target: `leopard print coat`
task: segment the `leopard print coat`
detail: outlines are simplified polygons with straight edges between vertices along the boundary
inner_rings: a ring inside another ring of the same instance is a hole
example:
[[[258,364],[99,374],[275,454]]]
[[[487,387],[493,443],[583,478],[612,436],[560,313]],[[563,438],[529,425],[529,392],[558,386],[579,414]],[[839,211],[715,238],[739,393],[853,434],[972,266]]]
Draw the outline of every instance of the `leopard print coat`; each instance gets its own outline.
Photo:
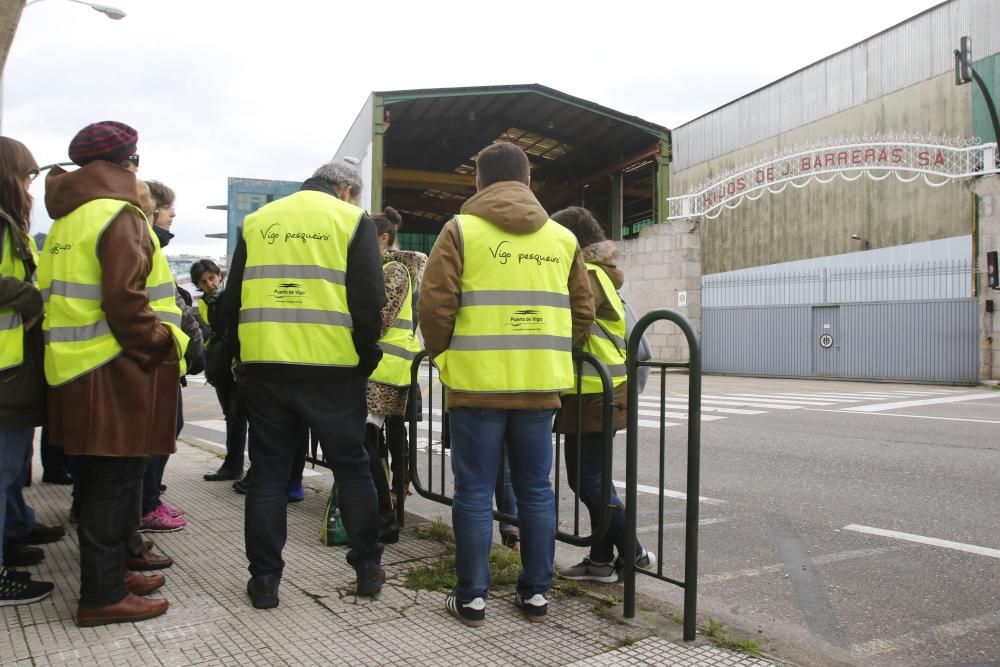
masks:
[[[383,258],[384,264],[399,262],[385,268],[385,285],[387,301],[381,312],[382,322],[380,336],[384,336],[392,323],[396,320],[405,300],[409,274],[412,290],[419,294],[419,288],[427,258],[425,254],[417,252],[389,249]],[[367,403],[369,412],[384,415],[404,415],[406,411],[407,397],[407,389],[382,384],[369,380],[367,387]],[[416,319],[416,306],[414,302],[413,315]]]

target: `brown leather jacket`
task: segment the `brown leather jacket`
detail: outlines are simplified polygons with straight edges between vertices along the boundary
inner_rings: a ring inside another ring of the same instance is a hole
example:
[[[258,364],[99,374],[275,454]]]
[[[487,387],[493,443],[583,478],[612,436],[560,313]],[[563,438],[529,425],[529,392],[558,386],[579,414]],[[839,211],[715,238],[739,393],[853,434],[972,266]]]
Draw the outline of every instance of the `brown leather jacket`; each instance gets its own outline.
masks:
[[[174,453],[179,379],[179,364],[171,331],[157,320],[145,292],[145,279],[150,269],[154,247],[147,222],[126,209],[108,225],[99,240],[97,251],[101,267],[102,306],[110,327],[124,351],[108,363],[70,382],[49,390],[48,419],[50,442],[63,447],[68,454],[79,455],[132,457]],[[53,219],[64,217],[86,202],[100,198],[111,198],[139,205],[134,174],[105,161],[95,161],[71,173],[55,167],[46,179],[46,208]]]
[[[464,256],[456,220],[450,220],[444,227],[431,252],[420,291],[420,326],[426,349],[432,358],[448,348],[458,311]],[[486,187],[462,205],[462,212],[481,217],[508,232],[526,234],[538,230],[548,219],[548,215],[527,186],[517,181],[502,181]],[[510,393],[504,394],[448,391],[448,407],[474,407],[492,409],[558,409],[560,405],[559,393]],[[568,281],[574,348],[582,345],[594,317],[594,304],[586,268],[577,248]]]

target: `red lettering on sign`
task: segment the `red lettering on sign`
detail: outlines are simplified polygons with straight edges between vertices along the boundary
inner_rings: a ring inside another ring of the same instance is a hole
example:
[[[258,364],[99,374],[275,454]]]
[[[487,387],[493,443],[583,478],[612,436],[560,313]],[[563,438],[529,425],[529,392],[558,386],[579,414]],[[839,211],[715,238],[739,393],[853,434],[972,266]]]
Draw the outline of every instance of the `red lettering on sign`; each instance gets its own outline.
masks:
[[[742,176],[737,179],[737,192],[741,192],[746,189],[746,184],[745,177]]]
[[[851,155],[851,164],[857,165],[861,163],[861,151],[858,149],[853,149]]]
[[[903,158],[903,153],[902,149],[898,148],[894,148],[892,151],[892,162],[897,164],[902,162]]]
[[[761,169],[757,169],[754,175],[754,179],[757,184],[762,184],[764,181],[764,171]]]
[[[945,165],[945,160],[942,151],[937,151],[934,162],[934,166],[941,165]]]
[[[928,166],[930,163],[929,151],[921,151],[918,155],[918,164],[921,166]]]
[[[867,164],[867,162],[875,160],[876,152],[874,148],[870,148],[865,150],[864,155],[864,160]]]
[[[841,165],[848,165],[848,155],[847,151],[842,151],[837,154],[837,162],[838,166]]]
[[[791,172],[791,163],[789,162],[784,163],[784,168],[780,175],[783,177],[787,177]]]
[[[877,158],[877,162],[886,162],[888,158],[888,156],[887,152],[884,148],[879,151]]]
[[[830,166],[835,166],[835,160],[836,158],[834,153],[825,153],[824,158],[823,167]]]
[[[768,182],[771,182],[775,180],[774,170],[773,166],[767,168],[766,173],[766,177]]]
[[[806,157],[801,159],[801,163],[800,168],[801,171],[809,171],[812,165],[812,161],[810,157]]]

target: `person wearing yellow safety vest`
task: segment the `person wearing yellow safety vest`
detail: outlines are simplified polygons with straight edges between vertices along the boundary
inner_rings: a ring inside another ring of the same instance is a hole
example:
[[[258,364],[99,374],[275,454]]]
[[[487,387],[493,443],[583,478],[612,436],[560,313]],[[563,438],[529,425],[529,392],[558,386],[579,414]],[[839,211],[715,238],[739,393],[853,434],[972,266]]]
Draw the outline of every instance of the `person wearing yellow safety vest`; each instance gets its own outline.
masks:
[[[76,619],[80,626],[139,621],[165,613],[168,602],[137,597],[164,585],[162,574],[147,577],[126,571],[126,540],[138,528],[141,478],[149,455],[174,453],[178,385],[188,338],[180,329],[181,314],[176,305],[173,276],[139,203],[135,174],[139,160],[136,129],[114,120],[85,126],[71,141],[68,155],[80,168],[69,173],[56,166],[46,179],[45,204],[53,221],[38,268],[38,285],[46,302],[43,332],[45,339],[45,374],[49,384],[48,419],[51,440],[76,458],[79,483],[78,519],[81,571],[80,599]]]
[[[600,224],[589,210],[579,207],[571,207],[553,214],[552,219],[567,228],[578,239],[587,268],[596,308],[596,316],[583,349],[603,361],[609,370],[615,387],[613,409],[615,431],[625,428],[627,395],[626,386],[626,341],[624,304],[618,293],[624,282],[624,274],[617,266],[619,251],[616,242],[606,240]],[[582,364],[581,396],[576,395],[576,386],[564,397],[558,425],[558,431],[564,434],[564,450],[569,486],[576,492],[589,511],[592,526],[598,525],[605,503],[601,496],[603,449],[603,404],[602,384],[589,365]],[[612,485],[610,503],[614,509],[605,538],[590,547],[590,554],[578,564],[559,570],[562,577],[574,580],[588,580],[610,583],[618,581],[623,558],[631,554],[641,569],[653,569],[657,558],[637,541],[630,549],[625,542],[625,507]],[[579,488],[577,490],[577,470],[579,466]],[[619,554],[618,561],[614,557],[615,547]]]
[[[387,302],[381,313],[380,346],[383,352],[382,360],[369,379],[367,390],[368,419],[365,442],[379,499],[380,540],[384,543],[398,542],[399,528],[384,460],[386,455],[392,455],[393,478],[401,485],[407,473],[401,468],[407,443],[405,415],[407,414],[412,362],[422,346],[416,336],[417,322],[414,303],[427,259],[424,253],[394,249],[397,231],[402,223],[401,215],[393,207],[386,207],[383,213],[372,217],[376,227],[382,259]]]
[[[41,334],[42,298],[33,281],[37,260],[34,242],[29,235],[32,200],[28,187],[38,174],[38,166],[30,152],[22,143],[7,137],[0,137],[0,538],[7,533],[7,516],[30,512],[24,502],[22,492],[32,456],[32,441],[35,427],[44,423],[45,403],[45,385],[42,363],[42,338]],[[22,553],[14,554],[15,545],[4,540],[0,542],[0,605],[16,605],[34,602],[48,597],[55,586],[50,582],[33,581],[27,573],[13,570],[12,566],[33,564],[45,557],[41,549],[21,547]]]
[[[287,486],[301,443],[301,427],[308,427],[319,440],[339,490],[340,508],[351,547],[346,558],[357,574],[356,591],[359,596],[377,597],[385,578],[380,562],[384,544],[378,541],[377,496],[364,447],[366,382],[383,356],[378,346],[381,310],[386,300],[375,228],[369,216],[357,206],[363,186],[359,173],[344,163],[322,165],[295,193],[267,204],[245,218],[233,259],[223,306],[224,330],[238,334],[226,340],[236,364],[237,380],[245,383],[246,406],[250,424],[250,459],[245,510],[245,543],[251,577],[246,590],[255,609],[276,608],[283,567],[282,552],[287,533]]]
[[[512,143],[495,143],[483,149],[477,157],[476,194],[462,205],[461,213],[445,225],[432,250],[420,292],[420,321],[426,349],[438,366],[447,392],[455,489],[452,514],[456,543],[457,586],[444,602],[447,610],[465,625],[478,626],[484,622],[489,583],[488,556],[492,540],[492,506],[502,441],[506,441],[511,477],[518,503],[523,572],[518,581],[515,603],[531,622],[544,620],[553,569],[556,509],[550,478],[552,470],[551,428],[555,411],[560,407],[560,393],[573,385],[572,346],[582,344],[595,316],[586,270],[575,237],[550,219],[530,189],[530,163],[524,151]]]

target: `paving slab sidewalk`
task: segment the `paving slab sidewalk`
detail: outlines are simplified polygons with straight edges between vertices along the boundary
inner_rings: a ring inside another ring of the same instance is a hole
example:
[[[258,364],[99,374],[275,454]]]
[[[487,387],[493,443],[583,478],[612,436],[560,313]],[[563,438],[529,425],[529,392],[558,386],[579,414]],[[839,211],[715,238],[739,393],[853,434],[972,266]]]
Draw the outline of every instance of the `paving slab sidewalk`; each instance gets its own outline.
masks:
[[[444,553],[442,545],[419,538],[409,524],[398,544],[388,546],[383,561],[389,579],[378,601],[358,600],[352,593],[355,573],[346,563],[344,547],[323,547],[317,536],[331,476],[307,477],[305,501],[289,506],[285,571],[277,610],[253,610],[245,593],[247,574],[243,545],[243,497],[234,493],[227,482],[204,482],[200,476],[218,466],[217,451],[183,441],[167,467],[164,500],[187,510],[188,527],[176,533],[149,535],[176,564],[165,572],[168,584],[156,594],[172,603],[167,615],[141,623],[78,629],[72,620],[79,583],[77,536],[67,520],[70,497],[69,487],[40,484],[40,464],[35,467],[35,483],[25,494],[42,523],[67,525],[67,538],[45,547],[47,560],[31,570],[33,577],[57,583],[53,596],[37,604],[0,608],[0,665],[313,665],[595,665],[764,666],[772,662],[718,649],[702,640],[685,644],[654,635],[650,629],[618,622],[594,613],[595,600],[585,597],[559,597],[552,600],[547,623],[528,623],[508,599],[491,599],[485,627],[465,628],[445,612],[443,593],[410,590],[402,586],[408,569],[437,560]]]

